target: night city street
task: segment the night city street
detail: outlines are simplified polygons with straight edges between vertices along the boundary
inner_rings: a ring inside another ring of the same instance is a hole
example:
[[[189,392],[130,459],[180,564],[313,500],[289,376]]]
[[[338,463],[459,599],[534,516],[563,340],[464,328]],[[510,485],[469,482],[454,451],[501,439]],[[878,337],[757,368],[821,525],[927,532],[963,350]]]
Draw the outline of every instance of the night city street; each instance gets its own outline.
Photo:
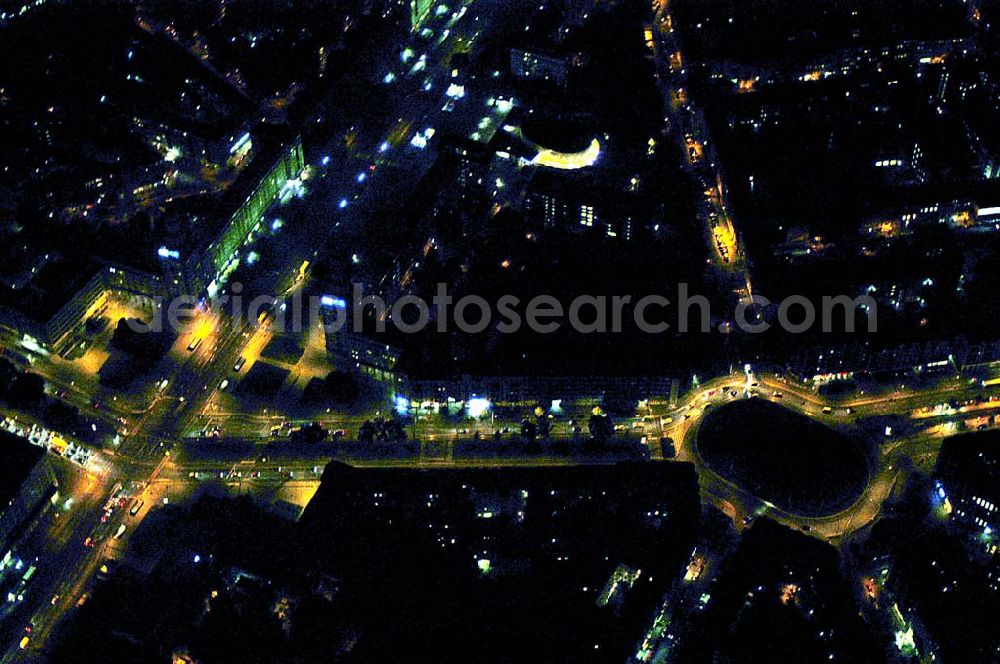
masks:
[[[0,663],[683,663],[1000,663],[1000,268],[1000,0],[543,0],[0,0],[0,532]]]

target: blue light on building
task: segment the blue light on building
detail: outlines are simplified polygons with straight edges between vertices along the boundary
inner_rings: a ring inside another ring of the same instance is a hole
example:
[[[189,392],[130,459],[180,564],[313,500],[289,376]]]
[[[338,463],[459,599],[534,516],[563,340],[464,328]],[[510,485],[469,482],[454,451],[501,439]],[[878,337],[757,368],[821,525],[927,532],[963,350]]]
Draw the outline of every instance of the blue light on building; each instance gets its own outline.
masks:
[[[347,305],[346,301],[342,298],[326,295],[321,297],[321,304],[325,307],[341,309],[346,309]]]

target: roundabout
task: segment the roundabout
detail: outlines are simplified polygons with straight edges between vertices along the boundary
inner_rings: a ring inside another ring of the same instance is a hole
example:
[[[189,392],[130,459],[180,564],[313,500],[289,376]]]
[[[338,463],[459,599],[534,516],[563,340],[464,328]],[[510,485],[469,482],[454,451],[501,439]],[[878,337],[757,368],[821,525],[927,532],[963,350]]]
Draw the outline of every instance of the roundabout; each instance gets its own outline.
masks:
[[[695,454],[707,469],[729,483],[786,513],[809,518],[822,519],[843,512],[859,501],[870,482],[869,468],[862,451],[853,439],[809,417],[762,399],[744,399],[720,405],[706,413],[693,435]]]

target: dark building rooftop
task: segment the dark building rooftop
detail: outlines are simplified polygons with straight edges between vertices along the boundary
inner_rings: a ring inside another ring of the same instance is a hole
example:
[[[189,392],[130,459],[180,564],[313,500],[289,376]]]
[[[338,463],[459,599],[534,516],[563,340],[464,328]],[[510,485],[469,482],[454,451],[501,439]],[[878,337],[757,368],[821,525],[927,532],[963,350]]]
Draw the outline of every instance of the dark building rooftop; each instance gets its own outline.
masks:
[[[731,0],[684,0],[675,4],[676,17],[681,25],[689,58],[696,60],[723,60],[752,61],[805,59],[842,48],[882,45],[905,39],[938,39],[964,36],[972,30],[965,20],[962,4],[935,0],[885,0],[878,2],[857,2],[852,0],[821,3],[791,3],[778,0],[763,0],[751,3],[735,2]]]
[[[332,567],[356,585],[352,602],[357,615],[377,616],[384,607],[393,606],[392,625],[370,618],[356,651],[360,661],[382,661],[393,652],[406,652],[408,661],[604,661],[623,660],[660,596],[670,575],[689,556],[700,511],[696,474],[689,464],[628,463],[594,466],[452,469],[358,469],[334,462],[326,467],[321,487],[299,522],[312,540],[323,545],[316,555],[338,561]]]
[[[30,472],[45,454],[44,449],[32,445],[23,438],[0,430],[0,508],[7,505],[18,492]]]
[[[325,469],[321,488],[303,516],[303,522],[321,519],[324,513],[340,511],[339,503],[330,504],[329,499],[338,494],[365,491],[377,487],[391,487],[401,495],[421,495],[428,490],[452,489],[460,485],[473,486],[482,491],[505,491],[515,486],[519,488],[562,486],[584,488],[595,491],[609,485],[619,485],[624,494],[638,494],[664,492],[682,492],[697,485],[692,467],[685,464],[620,463],[611,465],[543,466],[499,468],[432,468],[416,470],[405,468],[357,468],[338,462],[332,462]],[[646,480],[632,483],[623,480]]]
[[[1000,503],[1000,432],[990,432],[974,433],[948,438],[942,445],[935,470],[935,474],[949,490],[960,485],[963,489],[962,494],[972,495]]]
[[[18,287],[0,286],[0,305],[5,305],[25,316],[40,323],[47,322],[101,269],[101,265],[93,259],[78,252],[52,254],[29,280]]]
[[[736,553],[725,564],[711,597],[701,629],[685,636],[679,661],[790,662],[847,661],[880,661],[865,640],[865,633],[842,576],[837,551],[827,544],[763,517],[744,533]]]

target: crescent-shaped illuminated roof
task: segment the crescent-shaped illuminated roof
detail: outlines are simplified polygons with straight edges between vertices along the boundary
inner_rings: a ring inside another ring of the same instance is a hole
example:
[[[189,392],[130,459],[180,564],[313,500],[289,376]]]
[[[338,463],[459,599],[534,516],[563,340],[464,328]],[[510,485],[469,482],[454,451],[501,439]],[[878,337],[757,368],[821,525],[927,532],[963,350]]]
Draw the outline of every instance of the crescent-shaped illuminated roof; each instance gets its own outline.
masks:
[[[600,156],[601,146],[597,138],[594,138],[585,150],[574,153],[563,153],[539,146],[539,151],[531,161],[532,164],[563,170],[578,170],[593,165]]]

